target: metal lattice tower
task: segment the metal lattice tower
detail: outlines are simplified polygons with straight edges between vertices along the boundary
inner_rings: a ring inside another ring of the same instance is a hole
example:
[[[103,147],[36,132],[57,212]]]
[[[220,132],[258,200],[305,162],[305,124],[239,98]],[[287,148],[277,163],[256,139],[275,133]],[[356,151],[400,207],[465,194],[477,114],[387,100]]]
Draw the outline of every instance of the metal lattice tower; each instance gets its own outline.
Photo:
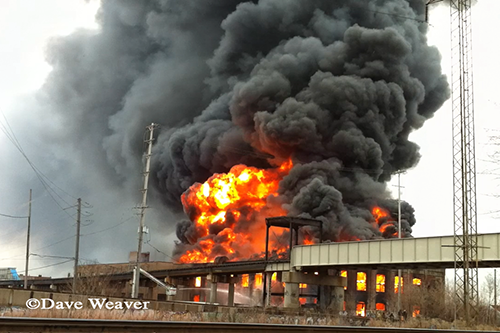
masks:
[[[463,313],[465,320],[469,323],[475,318],[478,301],[477,234],[475,145],[473,91],[471,9],[471,0],[450,0],[451,50],[452,70],[451,75],[453,131],[453,177],[454,199],[454,235],[455,265],[454,270],[456,306],[455,315]]]

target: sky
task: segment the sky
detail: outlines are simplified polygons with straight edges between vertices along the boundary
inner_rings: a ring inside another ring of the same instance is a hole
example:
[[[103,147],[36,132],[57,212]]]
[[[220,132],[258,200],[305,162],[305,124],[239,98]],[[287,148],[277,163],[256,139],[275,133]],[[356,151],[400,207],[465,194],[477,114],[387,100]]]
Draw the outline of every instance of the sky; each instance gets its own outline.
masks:
[[[106,193],[93,193],[91,184],[105,182],[93,169],[84,174],[76,174],[71,164],[79,161],[62,162],[65,152],[44,147],[40,142],[50,142],[51,138],[37,139],[37,126],[41,124],[58,129],[65,125],[56,119],[45,119],[46,107],[36,94],[52,69],[45,60],[48,42],[55,36],[64,36],[83,28],[99,32],[94,16],[99,6],[99,1],[36,0],[0,0],[0,44],[2,48],[0,55],[0,109],[29,159],[39,170],[38,176],[13,144],[4,134],[0,132],[0,173],[2,177],[0,189],[4,194],[0,204],[0,213],[18,216],[26,215],[29,188],[34,188],[31,255],[30,264],[32,274],[63,275],[72,272],[72,263],[66,258],[53,258],[49,256],[72,257],[74,249],[75,205],[77,196],[83,198],[84,210],[80,258],[89,262],[126,262],[129,254],[113,250],[113,246],[99,246],[106,242],[119,242],[128,245],[129,250],[135,249],[138,217],[134,208],[140,201],[140,192],[124,194],[119,200]],[[500,46],[493,39],[500,2],[493,0],[481,0],[473,7],[473,45],[476,130],[477,193],[478,209],[478,233],[500,232],[498,205],[499,183],[495,173],[496,166],[491,155],[495,152],[494,137],[498,133],[500,98],[497,93],[495,78],[500,76],[500,64],[496,61]],[[453,233],[453,217],[451,114],[450,100],[419,130],[411,134],[410,139],[419,145],[422,157],[418,165],[401,176],[401,198],[411,203],[415,210],[417,222],[413,228],[414,237],[449,235]],[[12,219],[0,217],[0,267],[17,267],[21,273],[24,267],[25,235],[25,219]],[[152,260],[169,260],[174,237],[173,231],[161,223],[167,213],[153,206],[148,212],[148,225],[151,231],[147,238],[150,242],[144,248],[152,254]],[[429,43],[438,47],[442,55],[442,67],[445,74],[450,74],[449,8],[443,5],[434,5],[430,13]],[[88,181],[76,188],[72,184],[73,177],[84,177]],[[389,186],[397,197],[396,177]],[[19,174],[24,175],[23,182],[17,184]],[[47,230],[52,239],[46,240]],[[42,185],[38,177],[46,183]]]

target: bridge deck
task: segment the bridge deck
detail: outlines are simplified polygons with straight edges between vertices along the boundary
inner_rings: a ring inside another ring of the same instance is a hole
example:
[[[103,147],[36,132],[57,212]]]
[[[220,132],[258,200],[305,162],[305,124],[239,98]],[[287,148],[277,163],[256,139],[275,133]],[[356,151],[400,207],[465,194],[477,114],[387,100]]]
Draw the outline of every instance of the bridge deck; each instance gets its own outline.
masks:
[[[452,268],[454,264],[454,236],[442,236],[438,237],[392,239],[334,243],[326,243],[304,246],[297,246],[293,248],[291,266],[299,269],[303,268],[324,266],[355,267],[370,266],[375,267],[420,268]],[[478,235],[478,267],[500,267],[500,233]]]

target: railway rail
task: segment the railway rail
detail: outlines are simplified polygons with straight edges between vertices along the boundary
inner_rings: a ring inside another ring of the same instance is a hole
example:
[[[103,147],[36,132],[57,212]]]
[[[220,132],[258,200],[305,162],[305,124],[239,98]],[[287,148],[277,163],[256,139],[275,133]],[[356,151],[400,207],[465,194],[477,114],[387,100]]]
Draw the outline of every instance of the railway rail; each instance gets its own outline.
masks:
[[[487,331],[472,331],[398,328],[372,327],[315,326],[270,324],[213,323],[203,322],[183,322],[149,321],[107,320],[79,319],[65,319],[6,317],[0,317],[0,332],[18,333],[25,332],[65,332],[70,333],[74,332],[85,333],[89,332],[138,333],[202,333],[211,332],[224,333],[257,332],[261,333],[292,332],[301,332],[362,333],[431,333],[448,332],[487,333]]]

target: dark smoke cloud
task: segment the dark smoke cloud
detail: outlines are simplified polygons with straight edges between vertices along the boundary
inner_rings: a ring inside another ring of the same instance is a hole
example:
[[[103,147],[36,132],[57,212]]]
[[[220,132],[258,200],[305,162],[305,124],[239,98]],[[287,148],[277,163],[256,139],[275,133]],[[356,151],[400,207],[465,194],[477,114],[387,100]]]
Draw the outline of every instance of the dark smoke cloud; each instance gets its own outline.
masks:
[[[425,1],[384,0],[372,1],[282,0],[278,1],[194,0],[111,0],[103,1],[98,16],[99,32],[81,31],[66,37],[54,39],[48,48],[48,61],[54,68],[41,93],[50,110],[50,116],[60,121],[64,130],[50,134],[50,138],[74,149],[83,168],[90,165],[107,179],[106,190],[116,192],[139,188],[144,127],[153,121],[163,125],[154,148],[152,181],[159,199],[171,211],[182,212],[181,194],[196,182],[203,182],[214,173],[226,172],[237,163],[262,168],[272,167],[291,155],[296,165],[280,186],[280,200],[291,214],[315,217],[323,221],[329,240],[340,240],[346,235],[364,239],[382,236],[374,227],[370,208],[377,204],[396,214],[385,185],[394,172],[414,167],[419,159],[418,145],[408,140],[410,133],[424,124],[449,96],[448,85],[441,72],[439,51],[426,43],[427,26],[424,22]],[[195,244],[198,236],[191,222],[186,220],[177,226],[177,236],[183,244]],[[408,236],[415,221],[411,206],[404,203],[404,231]]]
[[[333,240],[356,238],[367,239],[381,236],[369,211],[376,204],[398,216],[384,184],[395,171],[409,169],[417,164],[420,156],[416,144],[408,140],[409,134],[423,125],[449,96],[445,75],[441,75],[440,56],[437,49],[426,44],[427,25],[422,21],[426,4],[422,1],[380,1],[368,3],[364,1],[261,1],[257,3],[243,3],[221,23],[224,34],[210,61],[211,75],[206,81],[217,98],[191,123],[181,128],[162,133],[157,146],[155,163],[159,187],[168,203],[175,203],[183,192],[194,182],[202,182],[215,172],[225,172],[236,163],[258,166],[272,165],[292,155],[296,165],[280,186],[282,199],[291,214],[323,219],[327,238]],[[415,222],[412,207],[404,202],[402,217],[403,233],[408,237]],[[197,235],[186,230],[187,222],[182,222],[177,230],[181,242],[194,243],[187,235]],[[272,155],[275,159],[260,157],[261,152]]]

